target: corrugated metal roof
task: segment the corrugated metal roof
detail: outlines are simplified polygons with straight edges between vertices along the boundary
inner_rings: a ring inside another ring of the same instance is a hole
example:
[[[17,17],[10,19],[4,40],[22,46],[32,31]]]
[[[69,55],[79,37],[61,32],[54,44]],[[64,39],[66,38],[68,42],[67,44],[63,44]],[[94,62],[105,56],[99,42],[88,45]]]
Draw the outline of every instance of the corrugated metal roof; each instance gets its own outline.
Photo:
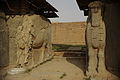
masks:
[[[31,1],[29,0],[25,0],[34,7],[37,6],[35,7],[41,10],[48,11],[53,11],[58,12],[58,10],[56,9],[50,4],[46,1],[45,0],[41,2],[40,0],[35,0]]]
[[[82,9],[84,11],[84,15],[87,16],[88,14],[88,4],[93,1],[97,1],[95,0],[76,0],[81,11]]]
[[[88,5],[91,1],[92,2],[97,0],[76,0],[81,11],[82,9],[84,11],[84,15],[87,16],[88,14]],[[105,3],[113,3],[120,2],[120,0],[99,0],[97,1],[101,1]]]
[[[27,14],[33,12],[37,14],[42,15],[48,18],[57,17],[59,16],[54,12],[58,12],[58,10],[56,9],[50,4],[45,0],[0,0],[0,7],[2,7],[6,14],[9,15],[13,15],[18,14],[16,15]]]

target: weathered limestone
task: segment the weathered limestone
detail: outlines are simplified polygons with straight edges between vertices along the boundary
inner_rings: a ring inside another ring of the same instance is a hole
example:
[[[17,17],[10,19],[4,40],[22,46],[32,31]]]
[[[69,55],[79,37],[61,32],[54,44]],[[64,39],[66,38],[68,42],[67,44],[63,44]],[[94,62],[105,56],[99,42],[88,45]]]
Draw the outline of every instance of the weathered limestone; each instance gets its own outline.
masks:
[[[87,74],[93,78],[97,76],[98,74],[106,72],[105,60],[104,53],[105,46],[106,44],[105,45],[106,41],[105,43],[106,37],[106,33],[105,24],[102,18],[102,12],[103,4],[99,1],[93,1],[95,2],[91,2],[88,7],[89,7],[89,14],[87,24],[86,34],[86,38],[88,49],[89,62],[88,67],[88,72]]]
[[[28,21],[28,16],[24,16],[23,22],[21,26],[18,26],[16,34],[16,38],[17,52],[17,63],[18,67],[22,67],[27,66],[24,64],[28,64],[28,60],[27,62],[28,57],[31,55],[30,51],[31,53],[32,47],[32,37],[31,30],[33,29],[30,22],[28,22],[29,20]]]
[[[40,50],[41,47],[41,56],[40,54],[41,57],[37,60],[40,62],[36,63],[36,64],[40,64],[38,63],[41,62],[45,61],[47,59],[52,57],[53,56],[51,39],[51,25],[49,20],[43,17],[39,18],[41,17],[34,15],[35,16],[30,16],[32,17],[28,20],[32,20],[32,21],[34,25],[33,24],[34,32],[33,30],[31,34],[33,35],[33,43],[32,47],[34,51],[34,54],[38,48]],[[38,28],[39,26],[39,30]],[[42,19],[44,20],[41,20]],[[38,21],[35,21],[36,20]]]
[[[32,69],[33,68],[37,66],[41,63],[42,63],[47,60],[51,58],[52,58],[53,54],[52,55],[51,34],[51,28],[49,20],[44,17],[37,15],[23,15],[19,16],[14,16],[13,18],[11,17],[10,16],[7,22],[11,32],[10,35],[10,61],[11,65],[17,65],[17,67],[30,68]],[[13,50],[14,48],[14,52]]]
[[[21,16],[17,15],[15,16],[10,16],[12,17],[8,16],[7,15],[8,21],[7,19],[7,24],[9,28],[9,58],[10,62],[9,60],[10,63],[8,64],[12,65],[16,65],[17,56],[16,52],[17,54],[17,50],[16,39],[16,35],[18,26],[21,26],[22,25],[24,16]]]

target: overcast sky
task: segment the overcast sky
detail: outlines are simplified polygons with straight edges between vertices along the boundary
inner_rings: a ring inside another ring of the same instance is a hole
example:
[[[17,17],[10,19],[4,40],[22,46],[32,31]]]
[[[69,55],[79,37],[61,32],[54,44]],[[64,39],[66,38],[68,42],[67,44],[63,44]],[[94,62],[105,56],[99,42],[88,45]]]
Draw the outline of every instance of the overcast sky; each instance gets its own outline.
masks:
[[[46,0],[55,7],[59,12],[56,13],[59,15],[59,18],[54,18],[50,20],[53,22],[75,22],[86,21],[86,18],[88,18],[84,16],[83,11],[80,11],[78,6],[76,2],[76,0]]]

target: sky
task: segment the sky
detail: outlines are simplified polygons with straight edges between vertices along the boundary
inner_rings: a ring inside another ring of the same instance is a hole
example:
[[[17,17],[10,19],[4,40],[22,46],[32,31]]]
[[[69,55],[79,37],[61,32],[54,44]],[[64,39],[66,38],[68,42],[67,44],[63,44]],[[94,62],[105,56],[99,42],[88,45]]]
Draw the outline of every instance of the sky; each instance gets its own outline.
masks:
[[[57,13],[59,17],[60,18],[51,18],[49,19],[53,22],[77,22],[86,21],[87,17],[84,16],[83,11],[80,11],[78,6],[76,0],[47,0],[50,4],[56,8],[59,12],[57,12]]]

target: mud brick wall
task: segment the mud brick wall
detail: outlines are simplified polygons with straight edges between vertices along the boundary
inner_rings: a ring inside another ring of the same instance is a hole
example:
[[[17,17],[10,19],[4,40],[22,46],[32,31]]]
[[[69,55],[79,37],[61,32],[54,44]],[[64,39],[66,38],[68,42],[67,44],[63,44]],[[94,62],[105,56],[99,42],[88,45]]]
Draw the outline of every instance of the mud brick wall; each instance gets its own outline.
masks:
[[[70,22],[66,23],[52,23],[52,43],[55,44],[61,44],[76,45],[85,45],[85,33],[86,23],[84,22]]]

